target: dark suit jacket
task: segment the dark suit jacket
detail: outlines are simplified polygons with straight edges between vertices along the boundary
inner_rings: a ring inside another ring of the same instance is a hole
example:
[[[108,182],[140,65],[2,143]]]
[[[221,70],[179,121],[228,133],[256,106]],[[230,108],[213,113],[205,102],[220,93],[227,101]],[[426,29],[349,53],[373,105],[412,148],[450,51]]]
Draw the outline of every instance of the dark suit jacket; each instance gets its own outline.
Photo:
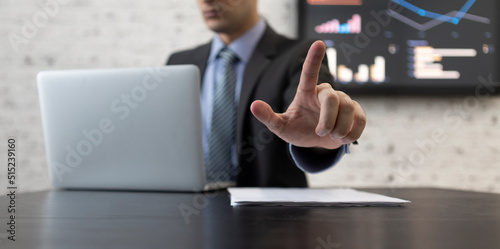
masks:
[[[238,186],[248,186],[307,187],[307,181],[305,175],[294,163],[289,154],[288,144],[273,134],[250,113],[250,104],[255,100],[262,100],[266,102],[277,112],[284,112],[293,99],[298,85],[303,63],[311,42],[292,40],[278,34],[268,26],[263,36],[257,45],[246,67],[243,78],[237,117],[237,135],[239,170],[237,181]],[[167,63],[168,65],[183,64],[193,64],[198,66],[203,77],[211,47],[209,43],[190,50],[172,54]],[[319,82],[329,82],[333,84],[333,78],[329,72],[325,59],[320,75]]]

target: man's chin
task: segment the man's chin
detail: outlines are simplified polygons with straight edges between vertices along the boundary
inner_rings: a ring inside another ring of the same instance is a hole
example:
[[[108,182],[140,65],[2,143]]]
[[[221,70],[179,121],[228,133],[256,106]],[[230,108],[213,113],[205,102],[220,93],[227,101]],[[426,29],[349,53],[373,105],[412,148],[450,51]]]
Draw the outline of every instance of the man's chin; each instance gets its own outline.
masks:
[[[219,33],[224,33],[228,31],[229,29],[228,25],[219,20],[206,20],[206,25],[207,23],[208,28],[214,32]]]

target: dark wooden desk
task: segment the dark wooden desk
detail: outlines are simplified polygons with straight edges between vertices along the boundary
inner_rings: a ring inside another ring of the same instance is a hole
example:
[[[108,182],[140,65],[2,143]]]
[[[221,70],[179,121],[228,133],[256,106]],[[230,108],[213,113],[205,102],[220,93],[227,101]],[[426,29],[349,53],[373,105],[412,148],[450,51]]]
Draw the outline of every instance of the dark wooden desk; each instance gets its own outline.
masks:
[[[432,248],[468,248],[500,248],[500,195],[439,189],[366,189],[373,192],[411,200],[413,203],[405,207],[363,207],[341,208],[313,207],[230,207],[227,191],[210,193],[210,199],[200,194],[180,193],[70,191],[53,191],[22,194],[17,197],[16,243],[1,238],[0,248],[20,248],[24,249],[41,248],[53,249],[102,248],[112,249],[139,248],[330,248],[366,249],[371,248],[391,249]],[[7,212],[8,198],[4,195],[0,200],[0,234],[6,234],[8,218]],[[182,216],[181,209],[190,214]]]

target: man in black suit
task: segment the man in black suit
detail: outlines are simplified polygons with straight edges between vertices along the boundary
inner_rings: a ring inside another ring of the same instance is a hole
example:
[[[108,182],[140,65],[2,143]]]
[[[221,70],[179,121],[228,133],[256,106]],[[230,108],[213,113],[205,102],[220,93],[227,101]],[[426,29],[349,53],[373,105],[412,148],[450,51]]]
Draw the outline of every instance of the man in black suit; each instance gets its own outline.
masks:
[[[198,0],[199,6],[208,27],[217,34],[211,42],[191,50],[175,53],[169,59],[167,64],[194,64],[199,67],[202,77],[202,106],[205,116],[212,112],[213,90],[218,81],[219,51],[226,49],[234,50],[238,58],[233,66],[236,76],[235,96],[237,109],[235,127],[236,137],[233,148],[233,177],[239,186],[261,186],[304,187],[308,185],[303,170],[309,172],[318,172],[333,166],[348,149],[348,145],[360,138],[366,123],[366,116],[360,105],[344,93],[333,89],[333,78],[329,72],[325,57],[325,45],[322,41],[311,42],[292,40],[276,34],[259,15],[257,9],[257,0]],[[210,140],[210,129],[204,129],[204,141]],[[210,117],[204,118],[204,127],[210,126]]]

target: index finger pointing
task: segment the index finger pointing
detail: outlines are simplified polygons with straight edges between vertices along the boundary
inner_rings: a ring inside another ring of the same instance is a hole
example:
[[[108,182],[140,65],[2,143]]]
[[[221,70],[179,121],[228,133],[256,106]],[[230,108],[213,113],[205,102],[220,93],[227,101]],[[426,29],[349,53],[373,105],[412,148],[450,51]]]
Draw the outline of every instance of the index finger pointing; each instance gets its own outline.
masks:
[[[319,73],[322,63],[326,49],[324,42],[320,41],[316,41],[310,47],[303,65],[302,71],[298,88],[298,91],[306,92],[315,90],[318,80]]]

